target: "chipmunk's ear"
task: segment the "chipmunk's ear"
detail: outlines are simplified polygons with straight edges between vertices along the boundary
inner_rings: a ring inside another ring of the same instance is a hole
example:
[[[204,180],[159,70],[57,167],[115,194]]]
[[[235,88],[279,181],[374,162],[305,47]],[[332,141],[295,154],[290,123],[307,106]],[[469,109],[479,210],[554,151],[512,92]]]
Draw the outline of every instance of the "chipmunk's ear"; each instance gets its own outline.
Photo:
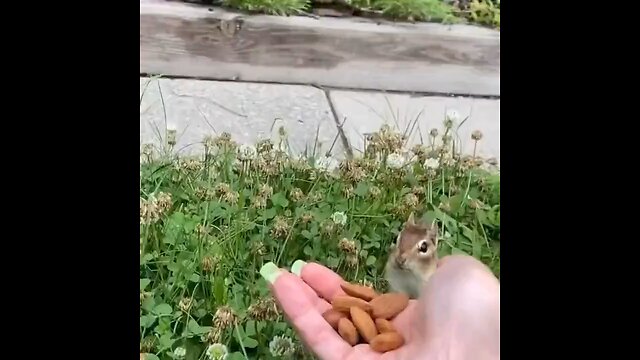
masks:
[[[405,224],[408,225],[415,225],[415,221],[414,214],[412,211],[408,218]]]
[[[396,241],[393,241],[391,246],[392,246],[391,250],[394,250],[398,245],[400,241],[402,235],[401,231],[397,236],[395,240]]]
[[[438,242],[438,235],[439,229],[437,223],[434,221],[431,225],[430,229],[428,231],[428,238],[431,242],[437,246]]]

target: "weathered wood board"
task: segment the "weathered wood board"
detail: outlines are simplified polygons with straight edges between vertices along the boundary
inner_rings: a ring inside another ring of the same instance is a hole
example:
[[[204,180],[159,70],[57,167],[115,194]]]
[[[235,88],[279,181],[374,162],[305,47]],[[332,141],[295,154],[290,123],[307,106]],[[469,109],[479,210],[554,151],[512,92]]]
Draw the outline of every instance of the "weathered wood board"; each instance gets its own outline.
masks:
[[[500,35],[498,31],[462,25],[376,23],[372,20],[298,17],[248,16],[216,8],[210,11],[205,7],[172,2],[140,0],[140,73],[213,79],[237,79],[245,81],[311,84],[338,88],[496,96],[500,96]]]

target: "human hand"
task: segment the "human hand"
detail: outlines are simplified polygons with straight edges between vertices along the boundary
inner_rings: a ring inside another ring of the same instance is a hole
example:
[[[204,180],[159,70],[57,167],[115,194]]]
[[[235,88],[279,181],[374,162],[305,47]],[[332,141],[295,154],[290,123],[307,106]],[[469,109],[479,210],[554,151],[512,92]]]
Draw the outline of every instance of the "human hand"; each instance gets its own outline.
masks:
[[[407,308],[391,321],[405,340],[405,345],[398,349],[383,354],[375,352],[366,344],[351,346],[323,319],[322,313],[331,308],[330,302],[335,296],[344,294],[340,286],[344,279],[324,266],[299,260],[294,263],[290,272],[278,268],[272,263],[265,264],[260,272],[269,283],[273,294],[287,318],[308,348],[323,360],[364,359],[459,359],[490,360],[499,359],[499,282],[479,261],[467,256],[452,256],[444,259],[424,290],[420,300],[411,300]]]

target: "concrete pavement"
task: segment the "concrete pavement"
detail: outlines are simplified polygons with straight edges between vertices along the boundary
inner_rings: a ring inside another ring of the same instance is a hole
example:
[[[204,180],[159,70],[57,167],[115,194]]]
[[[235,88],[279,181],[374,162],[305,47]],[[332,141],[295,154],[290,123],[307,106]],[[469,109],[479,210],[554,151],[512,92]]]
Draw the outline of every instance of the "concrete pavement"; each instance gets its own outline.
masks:
[[[228,132],[240,143],[253,143],[259,138],[270,137],[273,131],[282,125],[287,129],[292,150],[296,152],[312,151],[316,137],[320,144],[317,148],[317,154],[328,150],[334,142],[333,154],[338,158],[344,157],[345,143],[339,136],[338,123],[346,119],[343,128],[346,140],[356,154],[363,148],[363,135],[377,130],[386,122],[403,130],[417,118],[418,126],[424,140],[431,128],[441,128],[446,109],[456,109],[463,118],[470,116],[459,132],[465,152],[469,153],[473,146],[469,133],[477,129],[483,132],[483,139],[479,144],[478,152],[484,156],[500,158],[500,100],[461,97],[419,96],[378,92],[323,90],[310,86],[218,81],[155,79],[141,77],[140,136],[141,143],[161,143],[166,125],[176,128],[178,136],[176,149],[185,154],[194,154],[203,150],[201,140],[205,135]],[[415,131],[411,137],[411,143],[420,143],[420,135]]]

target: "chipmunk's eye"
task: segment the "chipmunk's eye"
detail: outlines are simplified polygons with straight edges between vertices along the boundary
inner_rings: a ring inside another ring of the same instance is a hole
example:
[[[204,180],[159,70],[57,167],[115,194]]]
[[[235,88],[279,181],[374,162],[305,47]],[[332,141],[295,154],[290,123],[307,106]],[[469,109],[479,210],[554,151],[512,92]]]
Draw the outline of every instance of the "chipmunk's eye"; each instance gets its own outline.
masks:
[[[426,253],[428,250],[428,245],[427,241],[424,240],[419,243],[418,250],[422,253]]]

